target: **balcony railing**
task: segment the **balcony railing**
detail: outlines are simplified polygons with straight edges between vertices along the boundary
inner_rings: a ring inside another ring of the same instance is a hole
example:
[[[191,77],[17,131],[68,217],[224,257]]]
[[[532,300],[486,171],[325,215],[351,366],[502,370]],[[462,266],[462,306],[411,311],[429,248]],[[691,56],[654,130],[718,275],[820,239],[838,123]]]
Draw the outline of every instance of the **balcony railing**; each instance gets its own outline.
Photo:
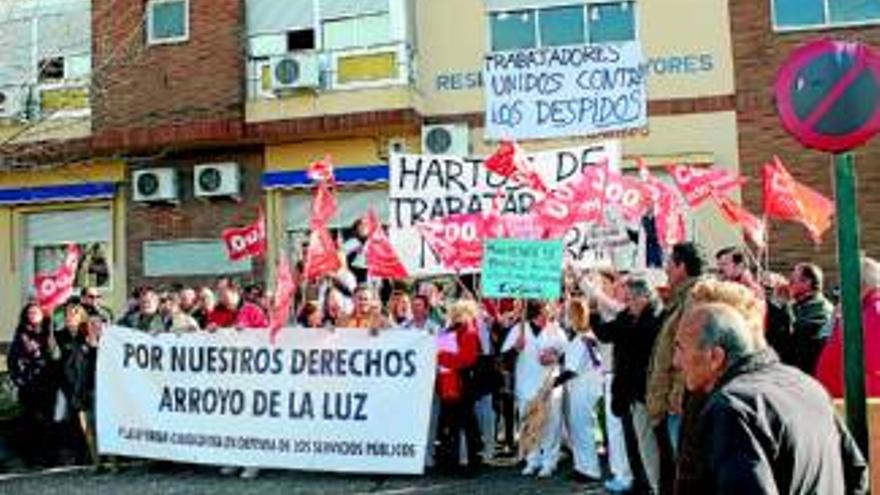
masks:
[[[252,58],[247,61],[248,87],[248,99],[266,99],[281,98],[304,92],[312,92],[316,93],[409,85],[415,80],[415,55],[411,46],[403,41],[366,47],[335,50],[292,52],[271,57]],[[318,65],[319,79],[316,84],[311,83],[281,87],[273,83],[272,72],[280,61],[290,57],[301,60],[314,57]]]

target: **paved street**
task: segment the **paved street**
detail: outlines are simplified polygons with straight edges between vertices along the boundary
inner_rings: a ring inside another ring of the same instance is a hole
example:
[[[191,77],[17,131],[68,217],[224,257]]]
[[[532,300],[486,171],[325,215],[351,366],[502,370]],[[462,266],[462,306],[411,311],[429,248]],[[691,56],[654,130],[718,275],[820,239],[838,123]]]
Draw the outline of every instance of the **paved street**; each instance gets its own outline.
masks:
[[[216,469],[203,467],[180,467],[158,470],[154,467],[138,466],[123,469],[119,474],[94,474],[82,469],[66,470],[18,475],[0,475],[0,494],[28,495],[33,494],[68,494],[72,493],[122,495],[168,494],[255,495],[281,493],[288,495],[299,494],[363,494],[390,495],[421,494],[444,495],[503,494],[507,495],[539,493],[543,495],[578,493],[593,494],[604,493],[599,486],[577,484],[568,480],[565,471],[549,480],[528,479],[522,478],[514,467],[491,468],[475,478],[442,476],[418,477],[381,477],[274,471],[265,472],[258,479],[249,481],[221,476]]]

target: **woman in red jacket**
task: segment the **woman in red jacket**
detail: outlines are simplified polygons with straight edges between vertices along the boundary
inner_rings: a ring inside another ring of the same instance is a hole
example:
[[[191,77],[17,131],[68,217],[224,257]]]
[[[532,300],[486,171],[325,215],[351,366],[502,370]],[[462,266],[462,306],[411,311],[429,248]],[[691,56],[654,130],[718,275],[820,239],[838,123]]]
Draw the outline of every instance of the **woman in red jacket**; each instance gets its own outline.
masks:
[[[863,350],[865,362],[866,397],[880,397],[880,327],[880,262],[863,256],[861,263],[861,299],[863,334]],[[842,398],[844,393],[843,364],[843,335],[841,321],[839,317],[831,336],[818,362],[816,377],[834,398]]]
[[[480,342],[476,322],[478,307],[474,301],[459,300],[449,310],[450,325],[445,335],[439,336],[438,355],[438,391],[441,401],[439,437],[441,445],[438,460],[441,467],[450,468],[458,467],[460,432],[464,432],[467,449],[469,471],[478,468],[481,464],[480,453],[483,447],[475,411],[475,397],[473,389],[473,371],[480,353]]]

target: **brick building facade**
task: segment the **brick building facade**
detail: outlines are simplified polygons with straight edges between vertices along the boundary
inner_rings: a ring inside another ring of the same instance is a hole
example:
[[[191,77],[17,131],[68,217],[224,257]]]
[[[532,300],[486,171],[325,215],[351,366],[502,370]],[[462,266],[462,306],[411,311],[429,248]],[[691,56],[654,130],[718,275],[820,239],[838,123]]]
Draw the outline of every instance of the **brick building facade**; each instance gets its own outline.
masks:
[[[737,116],[741,169],[752,180],[743,189],[744,200],[751,211],[760,212],[762,208],[760,172],[762,165],[775,154],[780,156],[796,179],[833,198],[833,179],[832,158],[827,154],[804,148],[782,128],[773,102],[773,86],[778,69],[792,51],[801,44],[822,38],[862,41],[880,47],[880,26],[835,27],[826,25],[824,30],[812,29],[787,30],[774,28],[771,3],[775,0],[730,0],[730,9],[737,101]],[[770,221],[771,269],[787,271],[799,261],[814,261],[820,264],[834,283],[839,274],[836,255],[836,224],[826,233],[820,246],[814,246],[804,228],[798,224]],[[855,153],[857,166],[859,213],[862,248],[871,256],[880,256],[880,187],[880,167],[875,166],[880,157],[880,141],[875,140]]]

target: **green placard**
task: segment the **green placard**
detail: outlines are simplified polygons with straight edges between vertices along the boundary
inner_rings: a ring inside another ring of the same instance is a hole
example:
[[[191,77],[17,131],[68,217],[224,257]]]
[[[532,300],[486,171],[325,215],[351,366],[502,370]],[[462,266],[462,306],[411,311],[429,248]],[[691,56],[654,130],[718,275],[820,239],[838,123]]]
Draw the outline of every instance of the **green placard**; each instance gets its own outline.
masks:
[[[508,239],[491,239],[484,243],[482,271],[482,294],[487,297],[504,297],[546,299],[558,298],[561,293],[563,249],[562,240],[546,241]]]

